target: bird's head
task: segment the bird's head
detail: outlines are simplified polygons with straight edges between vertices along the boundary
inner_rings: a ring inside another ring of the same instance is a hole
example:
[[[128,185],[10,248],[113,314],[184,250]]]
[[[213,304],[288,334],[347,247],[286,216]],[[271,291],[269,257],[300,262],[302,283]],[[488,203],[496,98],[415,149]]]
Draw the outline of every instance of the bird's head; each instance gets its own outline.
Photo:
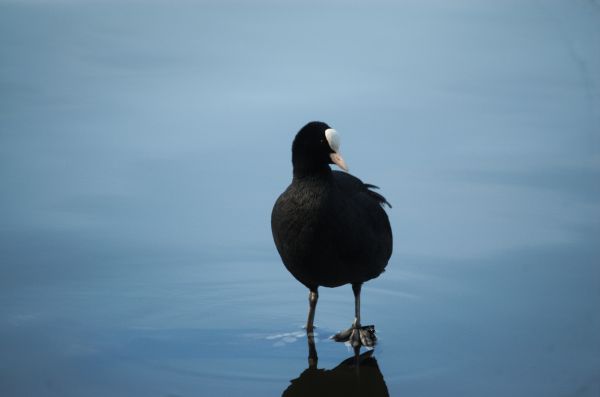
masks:
[[[339,151],[340,141],[339,134],[326,123],[313,121],[305,125],[297,134],[293,142],[292,149],[292,160],[295,175],[303,175],[325,171],[329,170],[329,164],[335,164],[345,171],[349,170]]]

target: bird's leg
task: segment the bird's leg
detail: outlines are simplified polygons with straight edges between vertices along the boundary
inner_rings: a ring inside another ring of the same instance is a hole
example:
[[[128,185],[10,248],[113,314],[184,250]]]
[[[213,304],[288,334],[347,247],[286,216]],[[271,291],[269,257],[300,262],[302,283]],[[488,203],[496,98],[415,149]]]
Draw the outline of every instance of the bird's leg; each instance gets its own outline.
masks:
[[[354,283],[353,285],[352,283],[352,288],[355,300],[355,319],[353,324],[353,328],[359,328],[361,327],[360,322],[360,295],[362,284],[360,283]]]
[[[318,289],[317,288],[313,289],[310,289],[309,296],[309,310],[307,322],[306,326],[306,330],[307,334],[312,334],[314,330],[314,320],[317,302],[318,300]]]
[[[309,310],[307,322],[306,327],[308,347],[309,353],[308,360],[309,368],[317,368],[318,358],[315,345],[314,336],[314,320],[317,302],[318,300],[318,292],[317,288],[309,290]]]
[[[375,330],[373,325],[365,326],[361,326],[360,315],[360,295],[362,283],[353,283],[352,287],[355,299],[355,318],[352,327],[333,336],[334,341],[343,342],[349,341],[353,348],[360,348],[361,346],[372,347],[376,344]]]
[[[308,359],[308,367],[312,369],[317,369],[318,359],[315,342],[313,333],[307,333],[307,338],[309,354]]]

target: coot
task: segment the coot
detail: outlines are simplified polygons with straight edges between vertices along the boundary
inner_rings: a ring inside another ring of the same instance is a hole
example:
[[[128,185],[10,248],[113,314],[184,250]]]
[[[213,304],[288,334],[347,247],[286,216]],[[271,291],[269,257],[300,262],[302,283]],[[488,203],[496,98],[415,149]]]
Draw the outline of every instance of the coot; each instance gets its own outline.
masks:
[[[292,146],[293,179],[288,188],[279,196],[272,211],[271,224],[275,244],[285,266],[292,275],[309,289],[309,312],[306,327],[307,333],[312,333],[319,286],[336,287],[351,283],[355,299],[355,318],[351,328],[333,336],[336,341],[350,341],[353,347],[373,346],[376,340],[373,326],[362,327],[360,319],[360,291],[363,283],[378,276],[384,271],[392,252],[392,233],[389,221],[383,206],[389,204],[383,196],[373,190],[376,186],[367,184],[345,172],[331,170],[330,164],[335,164],[344,170],[349,170],[339,151],[340,141],[338,133],[324,122],[310,122],[297,133]]]

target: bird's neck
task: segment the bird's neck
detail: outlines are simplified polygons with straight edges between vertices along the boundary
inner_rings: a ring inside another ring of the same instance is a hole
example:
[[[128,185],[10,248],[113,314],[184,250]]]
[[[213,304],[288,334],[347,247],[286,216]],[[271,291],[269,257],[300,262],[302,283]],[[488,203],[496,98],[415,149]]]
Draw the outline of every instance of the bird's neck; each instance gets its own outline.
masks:
[[[331,177],[332,171],[328,164],[310,164],[296,163],[296,161],[293,165],[293,173],[294,179],[313,178],[322,178],[326,179]]]

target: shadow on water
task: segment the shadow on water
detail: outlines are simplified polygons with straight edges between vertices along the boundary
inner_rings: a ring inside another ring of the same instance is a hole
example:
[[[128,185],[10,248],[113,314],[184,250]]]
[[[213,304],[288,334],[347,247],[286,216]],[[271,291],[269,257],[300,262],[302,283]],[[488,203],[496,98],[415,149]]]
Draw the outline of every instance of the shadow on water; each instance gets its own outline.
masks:
[[[355,350],[355,355],[343,361],[337,366],[330,370],[317,368],[318,360],[314,338],[310,334],[307,339],[309,351],[308,368],[302,372],[298,378],[292,380],[287,389],[282,393],[282,397],[303,396],[378,396],[390,396],[383,376],[380,370],[372,350],[359,354],[359,350]]]

